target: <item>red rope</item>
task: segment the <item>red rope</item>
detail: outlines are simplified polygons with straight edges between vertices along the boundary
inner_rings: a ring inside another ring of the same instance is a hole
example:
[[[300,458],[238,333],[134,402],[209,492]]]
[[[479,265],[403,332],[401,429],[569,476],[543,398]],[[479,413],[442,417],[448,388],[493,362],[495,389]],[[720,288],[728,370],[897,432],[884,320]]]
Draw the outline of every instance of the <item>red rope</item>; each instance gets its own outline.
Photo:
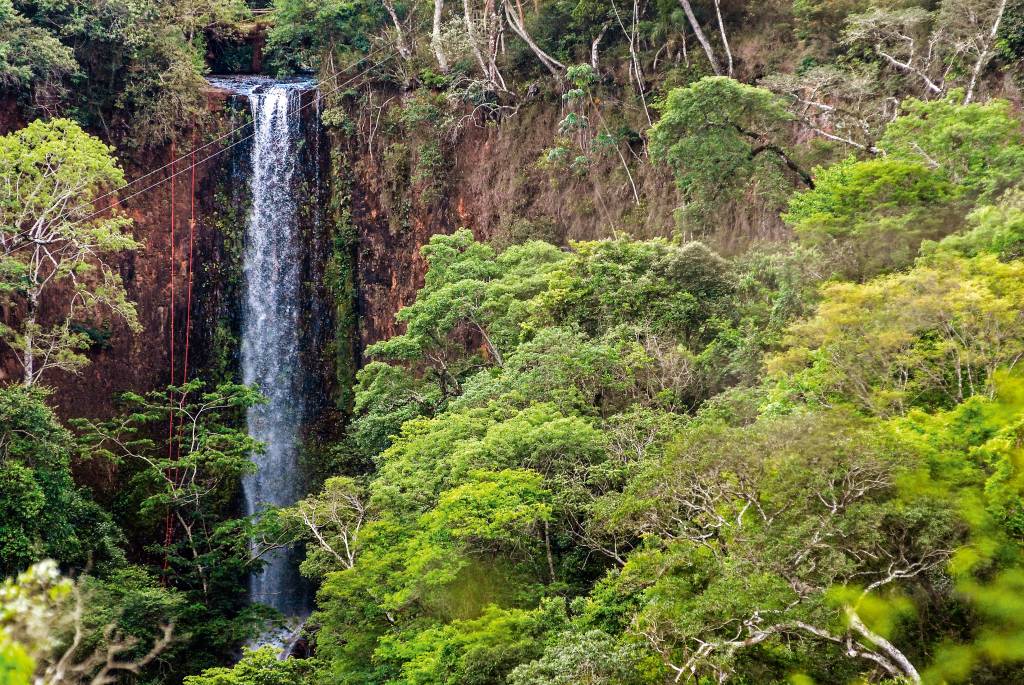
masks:
[[[175,232],[176,216],[175,212],[174,153],[175,147],[173,139],[170,146],[171,161],[169,165],[170,183],[170,220],[169,279],[170,301],[169,308],[170,328],[169,332],[170,384],[174,385],[176,381],[175,356],[175,337],[176,332],[175,317]],[[193,132],[192,150],[190,154],[191,182],[189,233],[189,243],[186,323],[184,356],[182,372],[182,385],[187,384],[190,347],[191,317],[194,265],[196,162],[195,132]],[[169,567],[169,549],[173,541],[173,513],[169,508],[165,518],[164,561],[164,583]],[[175,459],[174,412],[172,408],[169,412],[168,433],[168,460]],[[168,475],[177,485],[178,470],[172,467],[168,471]],[[169,390],[170,407],[173,406],[174,392]],[[183,406],[186,397],[182,394],[179,406]],[[180,458],[180,435],[176,451]]]
[[[196,165],[195,160],[195,132],[193,132],[193,140],[190,164],[191,168],[191,185],[189,235],[189,251],[187,275],[187,308],[184,357],[182,372],[182,385],[187,384],[190,346],[192,292],[193,288],[194,258]],[[174,314],[175,298],[174,280],[175,272],[175,220],[174,165],[173,158],[169,169],[172,176],[170,195],[171,199],[170,216],[170,361],[171,385],[175,384],[175,335],[176,331]],[[180,458],[181,434],[176,444],[174,437],[174,414],[172,409],[169,413],[168,459]],[[173,541],[173,513],[168,509],[165,521],[165,547],[164,570],[166,583],[166,573],[169,567],[168,550]],[[175,467],[167,473],[177,486],[178,471]],[[186,398],[184,394],[180,397],[179,408],[183,408]],[[169,395],[173,406],[174,394],[172,390]],[[172,159],[174,154],[174,144],[172,140],[171,147]],[[179,434],[183,426],[178,426]]]

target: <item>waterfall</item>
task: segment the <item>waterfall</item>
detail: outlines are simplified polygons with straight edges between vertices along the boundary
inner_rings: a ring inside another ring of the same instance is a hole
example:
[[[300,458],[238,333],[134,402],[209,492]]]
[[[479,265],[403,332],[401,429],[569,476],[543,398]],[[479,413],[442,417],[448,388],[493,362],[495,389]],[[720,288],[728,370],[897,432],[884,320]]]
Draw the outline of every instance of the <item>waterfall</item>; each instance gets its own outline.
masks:
[[[289,116],[297,107],[300,91],[277,83],[252,93],[249,98],[255,123],[250,182],[252,205],[245,233],[244,264],[245,295],[241,349],[243,382],[259,386],[269,402],[248,409],[247,422],[250,435],[266,445],[265,453],[254,457],[259,471],[246,477],[243,483],[247,514],[256,514],[263,505],[284,506],[292,504],[303,494],[298,465],[299,428],[303,419],[302,382],[299,355],[301,284],[300,276],[301,250],[297,233],[297,206],[293,188],[299,132],[298,115]],[[303,587],[295,573],[295,562],[289,549],[270,551],[263,569],[251,578],[251,600],[273,607],[290,617],[305,610]]]
[[[302,362],[303,252],[297,192],[302,170],[299,158],[304,136],[299,111],[302,93],[312,87],[310,82],[277,82],[259,78],[210,80],[219,87],[227,87],[248,97],[253,119],[249,180],[251,206],[244,233],[241,341],[241,367],[243,383],[258,385],[268,402],[247,410],[248,433],[266,446],[262,453],[252,455],[258,469],[242,481],[247,516],[258,515],[265,506],[291,506],[306,493],[299,461],[301,430],[306,415],[305,386],[307,378]],[[308,588],[299,575],[297,551],[285,547],[262,555],[265,566],[250,578],[250,600],[275,608],[289,618],[308,615]]]

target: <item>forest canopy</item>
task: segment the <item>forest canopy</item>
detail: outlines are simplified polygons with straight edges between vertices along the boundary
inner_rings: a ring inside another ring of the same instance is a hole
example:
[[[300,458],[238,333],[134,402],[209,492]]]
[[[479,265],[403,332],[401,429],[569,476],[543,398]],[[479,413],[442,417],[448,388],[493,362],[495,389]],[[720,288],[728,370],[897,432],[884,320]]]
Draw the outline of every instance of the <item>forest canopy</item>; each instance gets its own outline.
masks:
[[[1024,4],[1017,0],[797,1],[407,0],[0,0],[0,685],[146,683],[157,685],[542,685],[1024,683],[1024,114],[1021,110]],[[301,230],[302,256],[275,252],[274,272],[294,271],[298,286],[273,312],[303,311],[292,362],[261,387],[241,372],[249,280],[253,191],[241,177],[254,155],[252,105],[204,80],[223,70],[260,85],[314,83],[287,130],[308,135],[273,173]],[[309,478],[300,497],[255,511],[243,499],[270,445],[255,437],[278,385],[301,391],[294,469]],[[291,549],[311,612],[295,618],[255,601],[252,578]],[[175,366],[175,331],[185,331],[185,367]],[[288,375],[302,364],[318,372],[299,382]]]

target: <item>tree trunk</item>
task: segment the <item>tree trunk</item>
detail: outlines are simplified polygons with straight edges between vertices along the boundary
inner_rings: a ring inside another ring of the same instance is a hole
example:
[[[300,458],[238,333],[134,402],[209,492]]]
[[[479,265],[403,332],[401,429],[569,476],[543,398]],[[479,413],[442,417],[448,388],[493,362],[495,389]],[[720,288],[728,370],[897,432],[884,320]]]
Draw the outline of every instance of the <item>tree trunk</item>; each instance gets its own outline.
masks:
[[[638,0],[634,0],[629,45],[633,67],[633,71],[636,79],[639,96],[649,125],[653,125],[653,121],[646,103],[645,93],[646,87],[641,69],[641,65],[636,52],[637,36],[640,10]]]
[[[24,373],[23,384],[27,387],[33,385],[34,366],[33,334],[30,327],[34,327],[35,323],[35,318],[31,316],[26,320],[27,331],[24,337],[23,362]]]
[[[1007,0],[1002,0],[999,7],[995,20],[987,37],[987,41],[981,50],[979,57],[974,66],[969,85],[964,100],[964,104],[969,104],[973,99],[974,94],[978,79],[982,70],[991,58],[992,54],[991,47],[998,34],[1000,24],[1005,12],[1007,4]]]
[[[490,79],[489,70],[481,52],[472,15],[472,8],[470,0],[463,0],[464,15],[464,19],[471,48],[485,79]]]
[[[526,30],[521,17],[517,17],[515,13],[509,6],[508,2],[503,2],[506,17],[511,28],[531,49],[546,68],[557,78],[561,77],[561,71],[565,69],[565,65],[552,57],[542,50],[532,39]]]
[[[544,537],[546,552],[546,556],[549,570],[551,584],[556,582],[556,576],[552,549],[550,541],[549,521],[544,521]]]
[[[598,48],[610,24],[605,23],[598,34],[593,40],[591,46],[591,65],[595,72],[599,70],[599,55]]]
[[[499,71],[496,63],[499,47],[499,37],[501,29],[501,25],[500,18],[495,9],[495,0],[486,0],[484,11],[484,26],[487,33],[487,46],[488,78],[495,82],[499,81]],[[501,79],[503,88],[504,86],[503,79]]]
[[[767,151],[776,154],[790,170],[799,176],[808,189],[814,189],[815,185],[812,176],[795,162],[783,149],[776,145],[772,144],[764,144],[753,148],[750,154],[750,159],[753,159],[762,153]]]
[[[689,0],[678,0],[686,16],[695,35],[702,46],[716,75],[722,75],[722,69],[714,53],[713,47],[701,28],[697,19],[693,11],[692,6]]]
[[[24,370],[23,383],[26,387],[33,385],[35,373],[34,362],[35,353],[34,346],[34,341],[36,325],[36,313],[38,309],[39,297],[39,292],[35,291],[30,294],[28,301],[28,310],[26,315],[23,356],[23,366]]]
[[[723,45],[727,59],[727,76],[733,77],[733,58],[723,22],[720,6],[720,0],[714,0],[718,25]]]
[[[434,0],[433,25],[431,43],[439,68],[442,73],[447,73],[450,69],[441,42],[441,22],[444,0]]]
[[[396,47],[401,57],[407,61],[411,58],[411,52],[406,42],[404,32],[396,11],[391,0],[384,0],[383,4],[392,20],[396,30]]]
[[[846,612],[851,628],[877,647],[894,663],[903,671],[903,675],[914,685],[919,685],[922,681],[921,677],[915,667],[905,655],[891,643],[883,637],[870,630],[863,622],[856,611],[851,607],[847,607]]]

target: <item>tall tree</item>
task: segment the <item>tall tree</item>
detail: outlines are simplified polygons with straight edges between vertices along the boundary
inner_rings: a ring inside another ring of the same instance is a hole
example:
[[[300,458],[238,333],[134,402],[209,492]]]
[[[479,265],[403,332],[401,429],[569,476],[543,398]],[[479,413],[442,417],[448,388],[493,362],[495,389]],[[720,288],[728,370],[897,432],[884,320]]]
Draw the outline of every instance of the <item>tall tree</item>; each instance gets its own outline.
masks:
[[[139,246],[128,231],[131,221],[115,209],[107,209],[101,204],[111,191],[124,183],[124,175],[111,154],[113,150],[69,120],[60,119],[47,122],[37,121],[0,139],[0,295],[16,307],[16,322],[0,325],[0,338],[19,355],[25,385],[36,384],[48,369],[76,371],[88,362],[82,352],[89,347],[89,336],[79,326],[106,313],[122,320],[133,330],[140,330],[133,304],[129,301],[112,258],[119,253]]]
[[[693,210],[713,210],[756,179],[766,180],[765,174],[783,167],[805,186],[813,187],[813,180],[787,147],[787,124],[793,117],[782,99],[769,91],[722,76],[704,78],[688,86],[670,91],[663,106],[662,117],[650,131],[652,157],[674,169],[677,183]]]
[[[185,385],[142,395],[129,393],[121,397],[129,412],[106,421],[85,419],[77,422],[84,452],[108,459],[117,464],[127,462],[136,469],[134,480],[144,497],[139,507],[139,514],[157,522],[163,517],[165,565],[173,564],[177,569],[176,578],[178,587],[190,589],[207,602],[217,592],[216,580],[225,578],[227,564],[238,560],[224,558],[218,545],[216,528],[224,519],[223,511],[240,478],[256,469],[249,457],[262,446],[237,425],[240,413],[263,400],[259,392],[249,386],[226,383],[207,389],[201,380],[194,380]],[[166,442],[152,440],[152,435],[167,434],[168,425],[174,429]],[[243,563],[249,562],[247,549]]]

